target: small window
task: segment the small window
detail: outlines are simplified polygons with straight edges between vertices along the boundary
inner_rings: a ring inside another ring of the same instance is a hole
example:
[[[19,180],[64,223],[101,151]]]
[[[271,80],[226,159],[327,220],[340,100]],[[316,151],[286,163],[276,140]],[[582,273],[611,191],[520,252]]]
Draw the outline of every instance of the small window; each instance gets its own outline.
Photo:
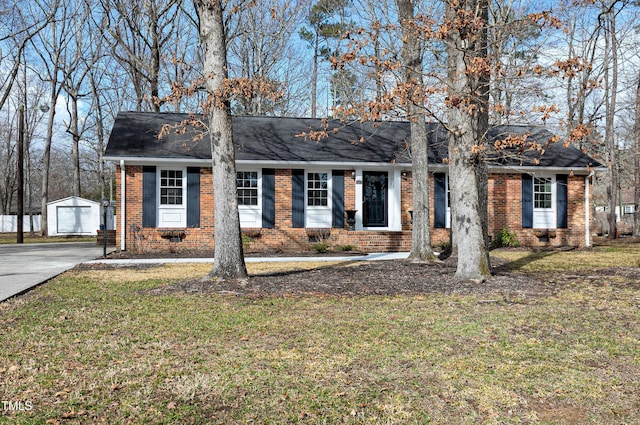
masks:
[[[180,170],[161,170],[160,179],[160,205],[183,205],[183,172]]]
[[[236,173],[237,201],[239,206],[258,206],[258,171],[242,171]]]
[[[624,214],[634,214],[635,212],[635,205],[624,205]]]
[[[328,206],[328,173],[307,173],[307,206]]]
[[[547,209],[553,208],[552,203],[552,179],[548,177],[546,178],[534,178],[534,208]]]

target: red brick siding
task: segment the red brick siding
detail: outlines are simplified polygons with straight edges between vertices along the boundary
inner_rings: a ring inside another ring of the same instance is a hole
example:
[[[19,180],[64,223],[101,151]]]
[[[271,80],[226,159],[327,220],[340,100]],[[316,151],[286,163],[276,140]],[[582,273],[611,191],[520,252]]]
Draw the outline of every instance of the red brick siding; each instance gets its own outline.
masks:
[[[584,244],[584,177],[568,176],[568,215],[569,229],[556,229],[556,238],[542,243],[531,229],[521,229],[521,175],[514,173],[489,175],[489,233],[493,237],[505,227],[515,233],[521,245],[537,246],[550,245],[573,245],[580,246]],[[185,236],[182,242],[173,242],[160,236],[157,228],[142,228],[142,166],[126,166],[126,186],[127,190],[126,211],[127,226],[126,231],[126,249],[133,251],[161,250],[212,250],[214,245],[214,225],[213,186],[211,169],[202,168],[200,174],[200,227],[183,229]],[[244,229],[248,248],[253,251],[303,251],[311,249],[310,236],[306,229],[291,229],[292,214],[291,209],[292,200],[291,169],[275,169],[275,229]],[[331,229],[326,241],[332,245],[355,245],[365,252],[386,251],[409,251],[411,247],[411,228],[409,211],[412,207],[412,175],[408,172],[401,177],[401,213],[402,231],[349,231],[345,229]],[[345,209],[355,209],[355,179],[351,178],[351,170],[346,170],[344,181]],[[449,241],[449,229],[431,229],[431,237],[434,245]],[[118,200],[122,199],[121,191],[119,166],[116,178],[116,194]],[[433,224],[433,177],[430,181],[431,190],[430,201],[430,217]],[[120,221],[117,222],[117,246],[120,247]]]

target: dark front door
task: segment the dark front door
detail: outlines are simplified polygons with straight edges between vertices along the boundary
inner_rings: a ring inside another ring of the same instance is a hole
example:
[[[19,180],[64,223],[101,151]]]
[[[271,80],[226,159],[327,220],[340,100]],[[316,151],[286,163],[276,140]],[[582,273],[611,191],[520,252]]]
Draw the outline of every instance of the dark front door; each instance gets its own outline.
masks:
[[[388,227],[388,222],[387,212],[388,210],[388,172],[372,172],[364,171],[363,176],[363,227]]]

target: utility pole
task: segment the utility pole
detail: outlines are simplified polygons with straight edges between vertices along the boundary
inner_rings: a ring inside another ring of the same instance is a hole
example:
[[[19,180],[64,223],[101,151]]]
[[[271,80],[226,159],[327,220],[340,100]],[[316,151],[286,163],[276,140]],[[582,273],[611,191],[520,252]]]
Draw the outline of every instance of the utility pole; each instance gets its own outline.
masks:
[[[24,105],[21,105],[19,111],[18,149],[17,180],[18,180],[17,197],[17,243],[21,245],[24,241],[23,229],[24,225],[23,221],[24,217]]]

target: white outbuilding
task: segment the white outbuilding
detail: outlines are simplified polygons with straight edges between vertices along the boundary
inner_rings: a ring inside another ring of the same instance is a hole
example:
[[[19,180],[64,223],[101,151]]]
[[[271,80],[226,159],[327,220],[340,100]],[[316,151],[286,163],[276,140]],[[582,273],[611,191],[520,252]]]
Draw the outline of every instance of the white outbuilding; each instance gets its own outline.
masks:
[[[48,236],[76,235],[96,235],[101,225],[101,203],[83,198],[72,196],[47,203]]]

